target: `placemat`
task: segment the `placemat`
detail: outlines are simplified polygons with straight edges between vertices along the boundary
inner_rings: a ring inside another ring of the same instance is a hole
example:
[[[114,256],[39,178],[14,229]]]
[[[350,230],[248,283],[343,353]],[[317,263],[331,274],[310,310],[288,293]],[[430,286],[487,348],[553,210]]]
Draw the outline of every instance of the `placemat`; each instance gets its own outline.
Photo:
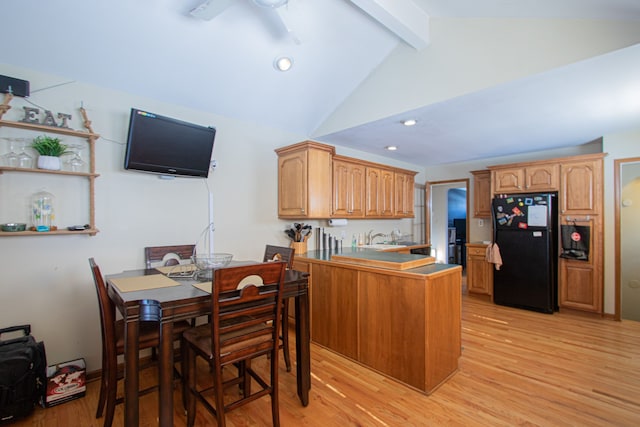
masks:
[[[201,290],[210,294],[212,291],[212,282],[210,281],[206,282],[201,282],[193,284],[193,286]]]
[[[180,286],[180,283],[169,278],[161,274],[155,274],[154,275],[118,278],[111,279],[111,282],[122,292],[129,292],[176,286]]]

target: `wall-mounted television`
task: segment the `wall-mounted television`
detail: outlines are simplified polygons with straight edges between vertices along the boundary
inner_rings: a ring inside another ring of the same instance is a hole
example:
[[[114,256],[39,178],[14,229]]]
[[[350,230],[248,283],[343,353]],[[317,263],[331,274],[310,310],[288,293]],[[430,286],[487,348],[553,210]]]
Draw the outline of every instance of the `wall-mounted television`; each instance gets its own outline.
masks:
[[[216,132],[215,127],[208,127],[186,122],[146,111],[133,108],[131,109],[124,166],[125,169],[168,175],[191,177],[208,177]]]

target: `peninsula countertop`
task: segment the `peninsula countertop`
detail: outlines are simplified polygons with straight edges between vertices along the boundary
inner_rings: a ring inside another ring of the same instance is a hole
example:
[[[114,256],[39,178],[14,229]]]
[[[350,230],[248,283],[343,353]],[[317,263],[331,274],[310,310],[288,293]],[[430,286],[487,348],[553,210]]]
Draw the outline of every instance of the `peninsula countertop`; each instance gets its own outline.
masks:
[[[335,251],[324,250],[322,251],[309,251],[303,254],[295,254],[295,259],[299,261],[317,262],[324,263],[336,263],[345,264],[337,260],[332,260],[333,255],[349,255],[353,254],[360,255],[369,253],[374,254],[378,258],[388,259],[390,261],[397,260],[401,257],[406,260],[407,256],[424,259],[425,255],[415,254],[402,254],[392,251],[380,251],[370,248],[350,247]],[[417,267],[404,270],[389,270],[395,273],[427,275],[446,271],[451,269],[460,268],[460,265],[454,264],[448,264],[432,263],[427,265]]]

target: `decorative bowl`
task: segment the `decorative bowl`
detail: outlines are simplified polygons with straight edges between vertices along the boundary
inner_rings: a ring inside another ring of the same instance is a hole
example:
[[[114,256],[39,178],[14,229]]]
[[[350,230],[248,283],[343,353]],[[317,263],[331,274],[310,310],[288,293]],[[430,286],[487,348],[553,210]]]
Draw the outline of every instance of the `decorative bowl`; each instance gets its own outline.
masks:
[[[24,223],[5,223],[7,224],[2,224],[1,227],[2,231],[7,232],[14,232],[25,231],[26,229],[26,224]]]
[[[192,257],[194,264],[196,264],[197,268],[202,270],[219,268],[227,266],[231,261],[234,255],[227,253],[214,253],[213,254],[201,255],[197,255]]]
[[[193,263],[195,264],[198,271],[196,275],[198,279],[208,280],[212,280],[213,274],[213,270],[227,266],[231,261],[234,255],[227,253],[212,253],[214,254],[198,255],[192,256]]]

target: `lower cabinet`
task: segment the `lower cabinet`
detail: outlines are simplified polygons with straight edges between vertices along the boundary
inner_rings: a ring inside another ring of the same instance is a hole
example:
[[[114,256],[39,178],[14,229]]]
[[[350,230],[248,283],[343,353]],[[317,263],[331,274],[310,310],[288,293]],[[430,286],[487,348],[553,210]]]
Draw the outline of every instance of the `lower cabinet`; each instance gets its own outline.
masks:
[[[408,272],[375,268],[343,263],[322,261],[317,263],[311,262],[310,298],[311,302],[311,339],[315,343],[356,361],[382,374],[395,379],[417,390],[429,394],[442,384],[457,371],[461,348],[461,267],[435,264]]]
[[[575,309],[597,313],[603,313],[603,294],[604,278],[601,259],[603,258],[602,224],[600,216],[592,216],[588,218],[578,218],[578,221],[568,220],[566,216],[561,216],[561,225],[580,225],[589,227],[590,233],[589,253],[588,260],[574,260],[560,257],[558,266],[559,300],[559,307]]]
[[[494,265],[485,260],[487,244],[470,243],[465,246],[467,246],[467,284],[468,292],[477,294],[492,295],[493,285],[493,271]]]
[[[357,306],[357,278],[358,274],[356,270],[317,264],[313,264],[311,270],[312,283],[310,295],[311,313],[311,338],[314,342],[332,349],[352,359],[357,359],[358,350],[357,345],[358,341],[357,320],[358,315]]]

